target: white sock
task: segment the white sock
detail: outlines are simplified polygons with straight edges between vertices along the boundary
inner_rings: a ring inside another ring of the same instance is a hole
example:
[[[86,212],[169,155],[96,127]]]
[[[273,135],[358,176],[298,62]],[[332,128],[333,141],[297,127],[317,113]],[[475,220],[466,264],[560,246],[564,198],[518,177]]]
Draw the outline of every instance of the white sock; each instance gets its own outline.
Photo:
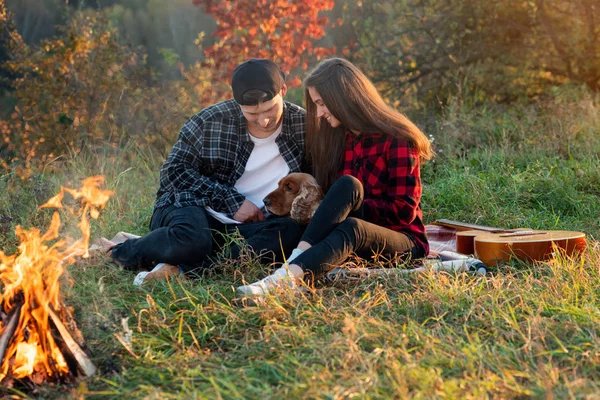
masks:
[[[134,285],[139,287],[140,286],[145,282],[146,278],[149,274],[160,270],[165,264],[166,263],[159,263],[150,271],[143,271],[139,273],[138,274],[135,278],[134,281]],[[178,270],[180,274],[181,272],[181,268],[179,268]]]
[[[281,267],[276,270],[269,276],[265,278],[252,284],[255,285],[266,280],[274,281],[287,278],[300,278],[303,276],[304,272],[300,266],[294,265],[289,265],[288,263],[284,263]]]
[[[297,248],[295,248],[292,252],[290,256],[289,256],[287,260],[288,264],[294,259],[304,252],[305,251]]]
[[[135,277],[133,285],[140,287],[144,282],[146,277],[149,273],[157,271],[165,265],[165,263],[159,263],[150,271],[145,271],[141,272]]]
[[[296,265],[290,265],[286,263],[279,268],[278,271],[282,269],[287,269],[287,271],[290,277],[298,279],[303,277],[304,273],[303,269],[300,266]]]
[[[270,291],[281,285],[292,288],[296,287],[296,280],[302,278],[304,274],[302,268],[296,265],[291,266],[285,263],[270,275],[258,281],[248,285],[239,286],[236,290],[239,295],[261,295],[266,294]]]

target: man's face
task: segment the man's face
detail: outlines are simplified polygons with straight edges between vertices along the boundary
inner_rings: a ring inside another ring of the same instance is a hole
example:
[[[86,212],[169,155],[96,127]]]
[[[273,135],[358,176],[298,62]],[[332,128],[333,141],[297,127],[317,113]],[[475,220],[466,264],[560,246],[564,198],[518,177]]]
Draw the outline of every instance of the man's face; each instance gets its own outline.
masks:
[[[241,108],[244,116],[247,122],[247,128],[253,136],[260,137],[267,137],[274,133],[282,122],[283,112],[283,95],[285,95],[285,87],[272,100],[253,106],[242,105]]]

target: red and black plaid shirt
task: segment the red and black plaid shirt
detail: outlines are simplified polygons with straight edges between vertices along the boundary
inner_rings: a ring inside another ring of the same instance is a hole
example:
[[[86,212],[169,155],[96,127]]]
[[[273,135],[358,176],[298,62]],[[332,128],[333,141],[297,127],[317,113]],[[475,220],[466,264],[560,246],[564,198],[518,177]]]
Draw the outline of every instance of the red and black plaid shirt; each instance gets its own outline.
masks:
[[[347,131],[342,175],[351,175],[360,180],[364,187],[364,201],[363,205],[365,220],[390,229],[407,234],[417,246],[421,248],[428,254],[429,248],[424,225],[422,221],[422,211],[420,205],[422,190],[420,175],[420,160],[418,150],[411,146],[408,141],[383,134],[361,134],[357,136],[353,132]]]

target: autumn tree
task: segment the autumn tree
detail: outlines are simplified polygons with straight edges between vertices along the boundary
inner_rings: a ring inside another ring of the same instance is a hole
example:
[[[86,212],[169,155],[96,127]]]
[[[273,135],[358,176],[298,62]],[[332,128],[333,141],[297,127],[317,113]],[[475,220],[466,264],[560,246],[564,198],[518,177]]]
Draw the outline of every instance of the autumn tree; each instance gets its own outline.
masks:
[[[5,64],[10,71],[18,71],[19,75],[11,83],[16,104],[9,117],[0,121],[0,168],[12,168],[15,164],[20,166],[24,176],[37,166],[65,158],[67,154],[73,155],[91,153],[99,149],[109,154],[112,148],[116,151],[126,142],[134,142],[137,147],[151,148],[163,154],[172,145],[182,124],[205,104],[213,101],[205,90],[212,80],[208,70],[195,70],[191,81],[161,81],[145,63],[145,53],[120,43],[118,33],[102,13],[88,10],[77,14],[70,24],[59,28],[62,35],[22,49]]]
[[[204,0],[193,0],[194,4],[202,7],[216,19],[217,27],[213,34],[217,43],[205,49],[206,58],[205,63],[214,69],[216,79],[222,82],[228,82],[236,65],[249,58],[268,58],[278,63],[284,71],[290,73],[296,68],[306,69],[311,57],[320,58],[335,51],[335,49],[315,46],[314,42],[324,37],[328,18],[320,15],[321,12],[333,9],[334,0],[232,0],[226,1]],[[292,86],[299,86],[301,82],[296,76],[287,82]]]

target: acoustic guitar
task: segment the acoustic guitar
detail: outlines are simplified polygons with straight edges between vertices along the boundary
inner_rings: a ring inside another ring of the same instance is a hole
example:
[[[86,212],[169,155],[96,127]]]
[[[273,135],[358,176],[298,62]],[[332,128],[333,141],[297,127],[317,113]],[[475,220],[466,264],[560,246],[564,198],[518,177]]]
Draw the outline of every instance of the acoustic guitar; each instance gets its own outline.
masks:
[[[528,261],[542,261],[550,259],[554,256],[557,250],[563,252],[568,256],[584,251],[586,247],[586,237],[585,233],[573,231],[541,230],[534,230],[522,228],[518,229],[505,229],[479,225],[469,224],[448,220],[437,220],[434,224],[450,227],[458,230],[457,235],[457,252],[464,254],[472,254],[488,266],[493,266],[507,261],[512,257]]]
[[[457,230],[456,235],[456,249],[457,253],[475,255],[475,236],[485,233],[514,233],[519,232],[528,233],[533,231],[528,228],[510,229],[506,229],[481,225],[466,223],[444,219],[439,219],[432,224],[448,227]]]

